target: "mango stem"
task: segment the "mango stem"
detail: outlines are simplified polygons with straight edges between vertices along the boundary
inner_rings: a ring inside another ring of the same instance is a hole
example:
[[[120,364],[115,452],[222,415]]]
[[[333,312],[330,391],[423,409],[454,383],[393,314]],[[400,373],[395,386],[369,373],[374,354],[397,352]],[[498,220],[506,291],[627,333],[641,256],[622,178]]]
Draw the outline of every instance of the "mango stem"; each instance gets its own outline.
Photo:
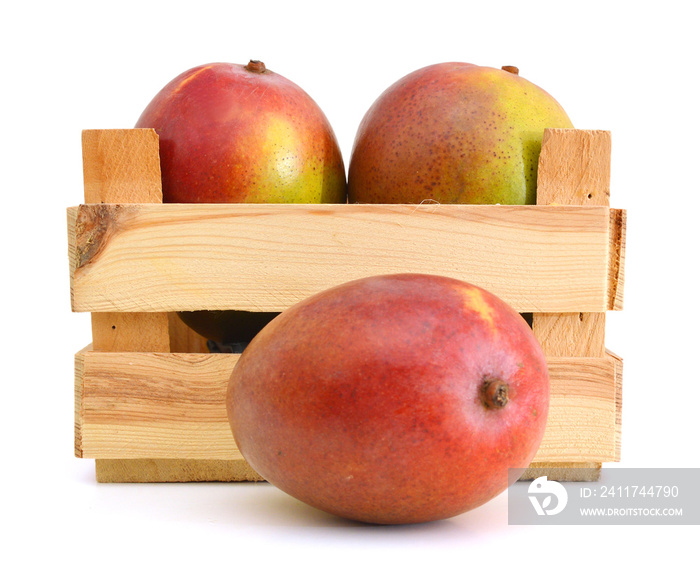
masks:
[[[509,399],[509,385],[500,379],[487,379],[484,383],[482,389],[482,400],[487,408],[496,409],[501,409],[505,407]]]

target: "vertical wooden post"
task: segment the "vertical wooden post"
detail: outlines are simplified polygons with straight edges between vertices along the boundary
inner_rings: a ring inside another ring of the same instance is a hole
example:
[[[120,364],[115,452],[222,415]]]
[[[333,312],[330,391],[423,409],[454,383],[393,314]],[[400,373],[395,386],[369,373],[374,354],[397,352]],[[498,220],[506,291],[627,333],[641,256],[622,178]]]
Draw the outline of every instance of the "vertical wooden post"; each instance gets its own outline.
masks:
[[[587,130],[547,129],[544,134],[538,169],[537,204],[582,205],[609,206],[611,155],[611,135],[609,131]],[[605,313],[533,313],[533,330],[547,356],[571,356],[602,357],[606,356],[605,343]],[[602,463],[555,463],[541,462],[532,465],[526,476],[533,477],[537,474],[537,467],[557,468],[557,475],[549,478],[564,480],[598,480]]]
[[[162,193],[158,138],[155,130],[86,130],[82,132],[83,166],[86,203],[162,203]],[[168,315],[164,313],[92,313],[92,350],[99,351],[126,352],[130,351],[153,352],[170,352]]]
[[[87,204],[110,203],[163,203],[158,136],[153,129],[123,129],[119,130],[84,130],[82,136],[85,200]],[[92,313],[92,350],[116,352],[206,352],[206,340],[191,330],[173,313]],[[123,460],[96,459],[96,477],[98,482],[164,482],[237,480],[253,481],[262,479],[244,461],[127,459]],[[83,361],[79,353],[76,357],[76,400],[80,399],[83,369]],[[76,414],[76,455],[81,455],[79,415]]]
[[[82,135],[85,202],[89,204],[106,203],[163,203],[158,135],[153,129],[123,129],[119,130],[85,130]],[[93,350],[117,352],[137,351],[142,352],[206,352],[206,340],[187,327],[175,314],[157,313],[92,313]]]
[[[162,203],[162,190],[158,136],[154,130],[85,130],[82,134],[83,164],[85,197],[86,204],[109,203]],[[168,313],[98,313],[92,312],[92,350],[116,352],[170,352]],[[96,460],[96,477],[98,482],[113,481],[105,472],[115,460]]]

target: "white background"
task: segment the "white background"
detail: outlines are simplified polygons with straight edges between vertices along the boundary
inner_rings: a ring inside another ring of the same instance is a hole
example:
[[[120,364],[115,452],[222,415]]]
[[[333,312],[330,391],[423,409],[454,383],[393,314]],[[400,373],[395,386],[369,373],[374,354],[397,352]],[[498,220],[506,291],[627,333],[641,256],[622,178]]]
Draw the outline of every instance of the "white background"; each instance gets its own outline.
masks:
[[[3,531],[6,535],[0,571],[22,570],[12,580],[65,575],[76,581],[121,580],[208,580],[213,578],[270,581],[298,576],[310,581],[390,579],[394,581],[557,578],[581,580],[663,576],[667,580],[696,562],[698,527],[508,527],[505,494],[469,514],[437,523],[403,527],[369,527],[337,520],[293,500],[268,484],[96,485],[92,461],[73,459],[73,354],[90,341],[89,315],[70,312],[65,209],[82,202],[81,129],[132,127],[145,105],[167,81],[190,67],[214,61],[244,63],[255,57],[304,88],[321,106],[336,131],[347,165],[357,124],[374,99],[392,82],[421,66],[453,60],[493,66],[518,65],[522,76],[545,88],[560,101],[577,127],[613,131],[612,206],[629,209],[624,311],[608,315],[607,347],[624,357],[623,467],[697,467],[699,394],[698,244],[700,132],[697,85],[699,48],[693,2],[409,2],[208,2],[142,2],[25,2],[4,7],[0,38],[2,66],[2,245],[3,261],[2,408],[3,486]]]

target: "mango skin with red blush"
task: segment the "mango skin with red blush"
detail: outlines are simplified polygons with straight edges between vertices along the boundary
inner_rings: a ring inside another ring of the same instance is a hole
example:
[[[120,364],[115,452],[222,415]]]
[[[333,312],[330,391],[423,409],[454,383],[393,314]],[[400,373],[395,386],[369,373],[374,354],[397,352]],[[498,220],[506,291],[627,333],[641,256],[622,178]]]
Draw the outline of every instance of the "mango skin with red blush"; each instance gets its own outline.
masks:
[[[357,131],[349,166],[348,185],[350,202],[419,204],[424,201],[444,203],[517,205],[535,204],[538,160],[545,128],[573,128],[572,123],[563,108],[549,93],[520,76],[514,66],[499,69],[458,62],[449,62],[429,66],[410,73],[386,89],[372,105],[363,118]]]
[[[527,468],[537,451],[545,429],[549,403],[549,379],[545,357],[529,326],[518,313],[488,291],[455,279],[423,274],[396,274],[359,279],[319,293],[282,312],[255,337],[242,354],[231,375],[226,396],[227,413],[236,444],[247,462],[268,481],[305,503],[340,517],[369,523],[400,524],[432,521],[453,517],[487,502],[509,486],[509,468]]]
[[[344,163],[333,129],[317,103],[296,84],[268,69],[260,61],[252,61],[246,66],[228,63],[213,63],[193,68],[179,75],[165,86],[146,107],[136,124],[136,128],[154,128],[159,135],[164,203],[346,203],[346,183]]]

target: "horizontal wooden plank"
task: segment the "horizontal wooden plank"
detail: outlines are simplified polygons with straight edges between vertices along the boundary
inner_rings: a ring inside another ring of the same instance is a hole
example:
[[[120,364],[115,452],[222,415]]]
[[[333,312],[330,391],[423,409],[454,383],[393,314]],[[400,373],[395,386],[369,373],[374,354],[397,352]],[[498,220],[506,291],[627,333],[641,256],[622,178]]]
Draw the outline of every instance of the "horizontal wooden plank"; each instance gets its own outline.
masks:
[[[578,462],[574,463],[558,462],[533,462],[525,471],[519,480],[524,481],[530,481],[546,475],[549,480],[562,481],[598,481],[600,478],[602,464],[598,462]]]
[[[231,354],[144,353],[113,353],[86,351],[78,354],[81,374],[76,376],[77,419],[76,454],[87,458],[110,459],[180,459],[237,460],[242,458],[231,435],[225,411],[226,384],[239,355]],[[553,358],[549,362],[551,381],[551,404],[547,429],[535,462],[594,462],[613,461],[616,457],[616,393],[614,361],[610,358]]]
[[[546,431],[534,462],[594,462],[617,461],[616,402],[615,366],[612,358],[571,357],[548,357],[550,376],[550,408]]]
[[[262,477],[256,472],[243,460],[200,460],[178,459],[121,459],[115,460],[95,459],[97,481],[104,483],[141,483],[164,482],[235,482],[244,481],[248,482],[263,481]]]
[[[280,311],[310,295],[343,282],[371,275],[404,272],[437,274],[462,279],[490,290],[521,312],[602,312],[612,307],[610,297],[622,302],[614,279],[621,270],[616,262],[614,272],[610,271],[611,241],[620,242],[611,233],[610,210],[606,207],[550,206],[422,205],[84,205],[68,209],[72,307],[76,311],[109,312],[149,312],[208,309],[235,309],[255,311]]]
[[[165,482],[217,482],[264,481],[262,477],[243,460],[199,460],[177,459],[95,459],[96,481],[106,483],[142,483]],[[596,462],[533,462],[521,477],[522,481],[533,480],[541,476],[547,476],[549,480],[564,481],[599,481],[602,463]]]

